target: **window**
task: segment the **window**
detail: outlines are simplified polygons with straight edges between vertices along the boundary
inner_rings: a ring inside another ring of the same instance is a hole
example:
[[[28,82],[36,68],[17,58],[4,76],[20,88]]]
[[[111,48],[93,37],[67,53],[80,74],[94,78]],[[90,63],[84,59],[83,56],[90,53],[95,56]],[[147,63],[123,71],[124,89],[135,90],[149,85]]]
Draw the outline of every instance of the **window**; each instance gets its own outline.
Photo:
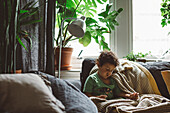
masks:
[[[150,50],[152,55],[156,55],[160,59],[162,55],[168,49],[170,49],[170,34],[168,37],[168,32],[170,32],[170,26],[165,26],[167,27],[162,28],[161,23],[161,18],[162,20],[160,9],[161,5],[161,0],[113,0],[115,4],[115,8],[119,8],[120,7],[124,9],[118,19],[119,24],[120,24],[116,30],[112,35],[111,45],[112,51],[114,51],[118,54],[119,58],[121,58],[125,56],[131,52],[132,50],[136,53],[139,52],[148,53]]]
[[[140,52],[147,53],[151,50],[151,54],[156,56],[159,58],[163,57],[162,56],[166,51],[166,50],[170,49],[170,34],[168,37],[168,32],[170,32],[170,26],[165,26],[163,29],[161,25],[161,20],[162,18],[160,10],[161,6],[160,3],[161,5],[162,0],[133,0],[133,48],[134,52]]]

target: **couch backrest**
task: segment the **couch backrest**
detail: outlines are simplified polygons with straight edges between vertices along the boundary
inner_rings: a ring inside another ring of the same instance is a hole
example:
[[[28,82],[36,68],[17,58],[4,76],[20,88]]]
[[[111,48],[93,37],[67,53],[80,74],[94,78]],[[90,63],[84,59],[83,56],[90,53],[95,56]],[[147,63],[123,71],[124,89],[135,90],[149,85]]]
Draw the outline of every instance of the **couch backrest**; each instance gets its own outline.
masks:
[[[96,59],[92,58],[85,58],[82,63],[82,69],[80,73],[80,80],[82,85],[81,90],[83,89],[86,78],[88,77],[91,70],[95,65],[95,63]]]

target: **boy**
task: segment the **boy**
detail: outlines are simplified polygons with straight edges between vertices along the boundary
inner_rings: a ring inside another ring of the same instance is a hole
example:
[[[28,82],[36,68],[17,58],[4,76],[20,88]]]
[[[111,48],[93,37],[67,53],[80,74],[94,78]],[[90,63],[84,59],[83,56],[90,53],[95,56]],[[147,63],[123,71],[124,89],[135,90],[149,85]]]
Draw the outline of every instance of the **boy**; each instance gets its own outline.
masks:
[[[119,65],[119,61],[117,57],[113,52],[109,51],[102,51],[99,57],[96,61],[97,67],[98,65],[98,71],[95,73],[89,76],[88,77],[84,85],[83,92],[89,97],[93,96],[105,99],[113,99],[118,97],[122,97],[131,99],[136,100],[138,99],[138,93],[134,93],[128,94],[121,91],[117,85],[115,80],[111,77],[112,73],[116,67],[117,66]]]

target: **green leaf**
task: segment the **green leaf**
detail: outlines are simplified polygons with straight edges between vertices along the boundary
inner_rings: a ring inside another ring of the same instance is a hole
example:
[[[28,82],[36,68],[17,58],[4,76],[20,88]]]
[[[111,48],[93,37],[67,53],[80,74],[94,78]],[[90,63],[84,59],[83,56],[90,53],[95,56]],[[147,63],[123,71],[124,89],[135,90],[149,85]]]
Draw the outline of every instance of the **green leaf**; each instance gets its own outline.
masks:
[[[82,36],[84,37],[79,39],[79,43],[83,44],[84,47],[86,47],[90,44],[91,40],[91,35],[89,31],[86,31],[84,36]]]
[[[66,9],[65,16],[64,18],[72,17],[77,18],[77,16],[75,12],[73,15],[73,13],[75,9],[73,8],[69,8],[71,9]],[[71,20],[66,20],[69,21]]]
[[[169,19],[168,24],[170,24],[170,20]]]
[[[91,1],[89,0],[86,1],[88,2],[86,3],[91,4]]]
[[[94,9],[90,8],[91,11],[95,13],[97,13],[96,9]],[[93,17],[94,17],[94,16],[93,15]]]
[[[22,20],[26,18],[32,17],[34,15],[38,13],[38,9],[34,9],[32,12],[28,12],[21,15],[19,15],[19,19]]]
[[[41,19],[37,20],[30,20],[26,21],[21,24],[23,26],[24,25],[28,25],[38,23],[42,21]]]
[[[100,41],[102,48],[103,46],[103,50],[110,50],[110,48],[109,48],[107,43],[103,40],[101,40],[101,43]]]
[[[23,13],[30,12],[27,10],[19,10],[19,11],[21,14]]]
[[[17,35],[16,37],[21,46],[23,46],[24,47],[27,52],[28,50],[21,40],[19,36]]]
[[[159,10],[163,13],[165,10],[166,9],[162,8]]]
[[[101,0],[97,0],[98,3],[103,4],[105,3],[101,2]]]
[[[97,15],[100,16],[101,16],[105,18],[108,16],[108,12],[106,11],[103,12]]]
[[[117,26],[119,26],[119,23],[115,20],[111,22],[113,23],[113,24]]]
[[[105,19],[101,18],[98,18],[100,22],[104,22],[102,23],[106,22]]]
[[[74,0],[74,1],[76,4],[76,6],[79,2],[79,0]]]
[[[99,44],[98,36],[99,37],[97,34],[96,36],[92,37],[96,40],[94,41]]]
[[[107,4],[106,7],[106,12],[108,13],[110,9],[112,6],[112,4]]]
[[[120,8],[116,11],[119,13],[121,13],[123,10],[123,8]]]
[[[67,0],[66,7],[69,8],[76,8],[76,4],[72,1],[74,0]]]
[[[89,25],[97,23],[98,22],[94,19],[89,17],[88,16],[85,22],[87,27],[88,25],[89,27]]]
[[[97,8],[97,5],[95,1],[96,0],[92,0],[92,2],[95,8],[96,6]]]
[[[115,30],[115,26],[113,24],[109,24],[110,28],[113,30]]]
[[[103,2],[107,2],[107,0],[102,0]]]

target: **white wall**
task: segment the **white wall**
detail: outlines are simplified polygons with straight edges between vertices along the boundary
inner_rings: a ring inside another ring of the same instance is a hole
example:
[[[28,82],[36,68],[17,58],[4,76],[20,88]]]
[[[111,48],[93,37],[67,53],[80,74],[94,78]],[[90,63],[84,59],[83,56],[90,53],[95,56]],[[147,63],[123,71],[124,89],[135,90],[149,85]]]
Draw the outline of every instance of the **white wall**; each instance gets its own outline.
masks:
[[[119,16],[117,17],[117,21],[118,21],[120,25],[117,27],[115,31],[112,31],[110,44],[111,46],[111,50],[115,52],[116,54],[117,52],[118,57],[121,58],[124,56],[125,56],[132,50],[133,46],[133,41],[132,36],[133,38],[132,34],[133,36],[132,30],[133,32],[132,25],[132,0],[111,0],[115,5],[114,9],[123,8],[123,10]]]

